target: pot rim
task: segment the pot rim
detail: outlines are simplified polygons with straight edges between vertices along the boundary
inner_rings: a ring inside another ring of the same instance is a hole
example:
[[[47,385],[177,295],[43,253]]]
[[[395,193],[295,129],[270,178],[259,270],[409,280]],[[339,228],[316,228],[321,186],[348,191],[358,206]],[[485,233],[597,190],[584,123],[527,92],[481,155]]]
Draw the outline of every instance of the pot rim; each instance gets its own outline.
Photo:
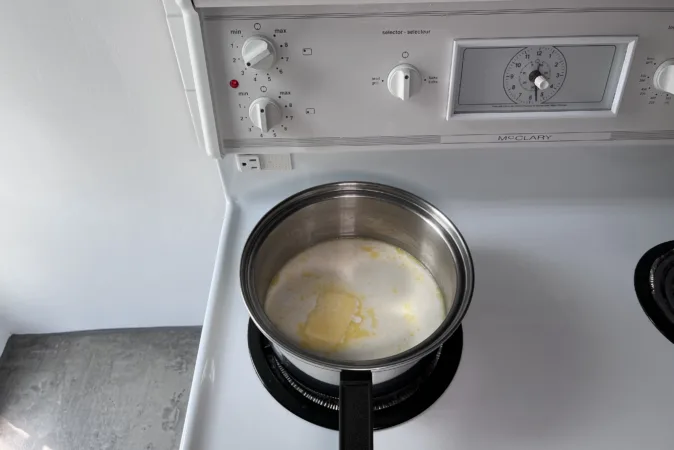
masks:
[[[473,264],[471,255],[463,237],[454,224],[437,208],[422,198],[401,189],[379,183],[354,181],[328,183],[308,188],[293,195],[280,202],[265,214],[254,227],[247,240],[241,256],[240,271],[240,282],[244,301],[250,317],[261,332],[273,343],[284,351],[301,359],[314,366],[336,370],[381,370],[392,369],[422,358],[434,351],[448,339],[458,328],[471,302],[474,284]],[[253,263],[258,250],[270,233],[284,220],[301,209],[315,203],[341,197],[361,197],[390,202],[419,216],[433,224],[433,228],[441,235],[453,253],[457,274],[455,296],[451,309],[439,327],[423,341],[412,348],[388,357],[358,361],[342,360],[321,356],[305,350],[288,339],[282,332],[278,331],[264,311],[264,301],[252,301],[258,297],[254,284]]]

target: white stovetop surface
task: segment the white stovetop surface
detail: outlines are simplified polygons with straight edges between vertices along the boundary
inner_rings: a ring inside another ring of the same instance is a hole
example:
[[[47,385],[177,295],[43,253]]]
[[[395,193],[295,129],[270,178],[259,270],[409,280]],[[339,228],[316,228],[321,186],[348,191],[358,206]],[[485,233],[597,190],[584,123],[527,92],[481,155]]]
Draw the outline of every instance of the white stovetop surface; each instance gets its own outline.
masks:
[[[509,164],[501,149],[488,155],[464,153],[450,158],[431,154],[420,168],[409,169],[399,186],[415,191],[442,209],[459,226],[473,254],[476,280],[473,300],[464,322],[464,351],[457,375],[443,396],[423,414],[400,426],[375,433],[374,444],[379,449],[598,449],[671,449],[674,438],[674,347],[646,318],[633,292],[633,269],[643,253],[656,244],[674,238],[674,196],[643,197],[665,187],[672,194],[671,181],[663,180],[674,162],[665,149],[644,154],[639,148],[618,151],[608,148],[569,155],[522,153],[507,156],[520,162]],[[352,178],[343,167],[352,167],[335,156],[297,156],[296,171],[263,179],[238,179],[228,160],[222,163],[225,178],[233,178],[233,192],[248,183],[248,194],[229,204],[181,447],[185,450],[248,449],[337,449],[338,433],[307,423],[286,410],[269,395],[255,374],[247,349],[246,332],[248,317],[239,289],[238,264],[241,251],[250,230],[267,210],[295,190],[325,181]],[[483,179],[481,198],[452,199],[451,180],[480,167],[464,184],[479,174],[503,173],[502,194],[486,195],[494,178]],[[360,157],[360,178],[391,183],[396,164],[404,164],[408,156],[392,155],[386,169],[373,169],[381,155]],[[528,198],[493,201],[500,195],[532,191]],[[547,186],[570,186],[553,199]],[[522,190],[522,181],[545,183]],[[632,189],[612,198],[611,189]]]

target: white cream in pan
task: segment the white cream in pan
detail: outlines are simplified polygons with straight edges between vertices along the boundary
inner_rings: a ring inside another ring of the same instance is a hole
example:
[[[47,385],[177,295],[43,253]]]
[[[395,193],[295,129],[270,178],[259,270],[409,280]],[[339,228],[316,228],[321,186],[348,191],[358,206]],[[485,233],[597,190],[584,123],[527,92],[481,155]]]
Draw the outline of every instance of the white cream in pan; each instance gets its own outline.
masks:
[[[363,360],[388,357],[406,350],[420,343],[437,329],[445,318],[445,305],[440,289],[427,269],[408,253],[392,245],[373,240],[361,239],[339,239],[319,244],[304,251],[286,263],[272,281],[266,297],[265,310],[272,322],[288,337],[306,349],[338,359]]]

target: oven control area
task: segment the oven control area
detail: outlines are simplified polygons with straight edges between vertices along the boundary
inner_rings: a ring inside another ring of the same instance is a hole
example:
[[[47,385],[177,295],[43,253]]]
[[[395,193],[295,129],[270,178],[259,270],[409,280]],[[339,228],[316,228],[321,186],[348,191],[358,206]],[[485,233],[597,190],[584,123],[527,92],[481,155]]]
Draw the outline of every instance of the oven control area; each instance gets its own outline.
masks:
[[[460,136],[530,133],[600,133],[674,130],[674,13],[635,12],[630,14],[606,12],[494,14],[425,14],[389,15],[376,13],[350,14],[253,14],[226,14],[226,9],[202,10],[202,28],[215,117],[222,146],[237,151],[249,148],[414,145],[418,146],[461,142]]]
[[[532,112],[550,117],[565,118],[569,111],[588,118],[605,116],[607,112],[616,116],[628,75],[638,37],[611,36],[597,36],[574,38],[542,38],[455,40],[450,85],[449,117],[458,114],[507,114]]]

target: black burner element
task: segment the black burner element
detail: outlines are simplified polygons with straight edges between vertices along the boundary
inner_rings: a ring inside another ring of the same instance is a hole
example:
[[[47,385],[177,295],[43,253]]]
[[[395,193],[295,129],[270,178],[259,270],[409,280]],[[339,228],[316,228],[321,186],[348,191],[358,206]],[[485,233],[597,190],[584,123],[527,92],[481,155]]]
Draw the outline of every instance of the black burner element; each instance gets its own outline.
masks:
[[[463,345],[462,331],[460,327],[438,351],[424,358],[413,367],[395,379],[373,386],[373,422],[375,430],[391,427],[402,423],[418,415],[434,403],[448,387],[455,375],[459,365]],[[248,330],[248,344],[253,364],[258,375],[265,387],[278,402],[295,415],[314,424],[337,431],[339,422],[338,407],[338,386],[333,386],[313,379],[282,364],[274,353],[269,342],[250,320]]]
[[[669,241],[652,248],[642,257],[637,265],[634,278],[635,288],[640,304],[651,321],[664,336],[674,343],[674,241]]]

